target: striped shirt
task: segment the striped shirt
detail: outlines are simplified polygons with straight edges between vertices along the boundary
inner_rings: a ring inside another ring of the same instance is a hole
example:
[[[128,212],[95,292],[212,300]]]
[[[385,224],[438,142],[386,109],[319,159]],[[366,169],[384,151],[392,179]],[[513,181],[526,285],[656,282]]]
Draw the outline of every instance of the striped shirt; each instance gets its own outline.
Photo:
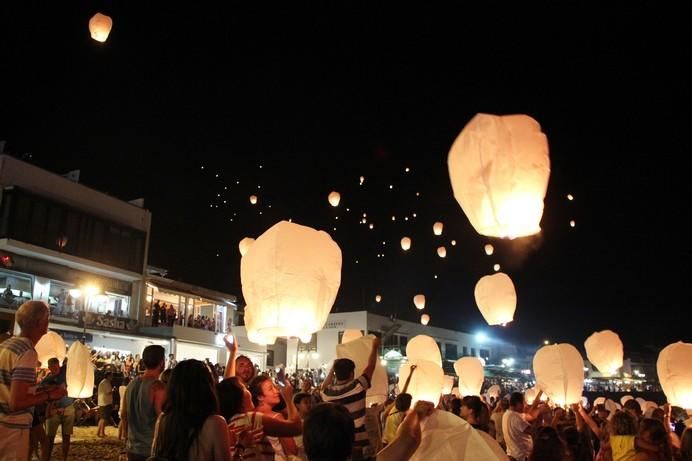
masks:
[[[370,382],[367,376],[363,375],[354,380],[346,383],[328,385],[322,393],[323,401],[344,406],[349,412],[354,422],[355,432],[355,438],[352,456],[353,461],[374,457],[373,449],[369,444],[369,440],[365,425],[366,407],[366,392],[370,387]]]
[[[248,447],[243,450],[242,457],[243,460],[263,461],[274,461],[274,450],[267,436],[264,436],[256,446],[252,447]],[[254,430],[262,428],[262,413],[256,412],[248,412],[234,415],[229,421],[228,427],[243,430]],[[235,447],[231,447],[232,459],[235,455]]]
[[[33,416],[33,406],[12,413],[9,406],[11,386],[13,382],[25,382],[31,385],[36,385],[36,368],[38,360],[37,354],[31,341],[24,337],[12,337],[0,344],[0,425],[12,429],[22,429],[31,428]]]

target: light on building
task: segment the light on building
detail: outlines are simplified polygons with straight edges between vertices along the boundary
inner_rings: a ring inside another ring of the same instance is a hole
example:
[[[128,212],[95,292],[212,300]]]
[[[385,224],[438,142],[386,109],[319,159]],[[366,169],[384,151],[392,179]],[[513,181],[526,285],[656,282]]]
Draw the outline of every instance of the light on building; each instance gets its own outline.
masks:
[[[550,344],[550,341],[549,340],[545,340],[544,339],[543,344],[546,345]]]
[[[81,297],[83,291],[77,288],[72,288],[74,289],[70,289],[69,292],[70,296],[74,298],[78,298]]]
[[[319,358],[319,356],[320,356],[318,352],[314,351],[313,351],[311,355],[311,358],[315,360]]]
[[[477,332],[475,336],[476,341],[480,343],[483,343],[488,339],[486,334],[483,332]]]
[[[94,285],[89,285],[84,288],[84,290],[88,296],[92,296],[98,294],[100,291],[99,287],[98,287]]]

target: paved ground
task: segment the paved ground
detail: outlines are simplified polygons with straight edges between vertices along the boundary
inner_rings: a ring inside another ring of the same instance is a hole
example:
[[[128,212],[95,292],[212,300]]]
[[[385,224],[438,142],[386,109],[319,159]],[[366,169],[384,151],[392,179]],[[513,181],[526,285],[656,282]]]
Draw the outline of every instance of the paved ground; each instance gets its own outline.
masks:
[[[105,439],[96,437],[97,426],[80,426],[74,428],[74,432],[71,441],[71,445],[69,459],[75,461],[118,461],[120,451],[124,448],[125,442],[117,440],[117,435],[118,429],[111,426],[106,429],[106,434],[109,436]],[[62,453],[62,442],[60,434],[56,438],[54,450],[51,460],[63,460]]]

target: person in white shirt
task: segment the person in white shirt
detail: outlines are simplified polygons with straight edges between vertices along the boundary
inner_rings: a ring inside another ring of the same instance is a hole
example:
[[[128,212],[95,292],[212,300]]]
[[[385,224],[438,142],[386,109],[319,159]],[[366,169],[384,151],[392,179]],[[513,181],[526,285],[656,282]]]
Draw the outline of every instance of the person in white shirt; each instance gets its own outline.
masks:
[[[524,414],[524,394],[517,392],[511,394],[509,402],[509,409],[502,415],[502,430],[507,449],[507,455],[511,458],[517,461],[526,461],[530,456],[533,446],[533,441],[531,435],[531,427]]]
[[[107,372],[98,387],[98,398],[99,420],[97,432],[97,437],[106,437],[105,430],[106,423],[112,421],[113,388],[111,383],[112,379],[112,372]]]

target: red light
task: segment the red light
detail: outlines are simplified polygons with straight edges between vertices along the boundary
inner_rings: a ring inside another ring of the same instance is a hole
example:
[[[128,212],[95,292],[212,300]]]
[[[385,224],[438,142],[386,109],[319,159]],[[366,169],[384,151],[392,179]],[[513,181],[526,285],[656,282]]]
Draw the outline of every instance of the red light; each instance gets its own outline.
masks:
[[[8,255],[2,255],[0,258],[1,261],[3,266],[7,267],[11,267],[13,264],[12,257]]]

